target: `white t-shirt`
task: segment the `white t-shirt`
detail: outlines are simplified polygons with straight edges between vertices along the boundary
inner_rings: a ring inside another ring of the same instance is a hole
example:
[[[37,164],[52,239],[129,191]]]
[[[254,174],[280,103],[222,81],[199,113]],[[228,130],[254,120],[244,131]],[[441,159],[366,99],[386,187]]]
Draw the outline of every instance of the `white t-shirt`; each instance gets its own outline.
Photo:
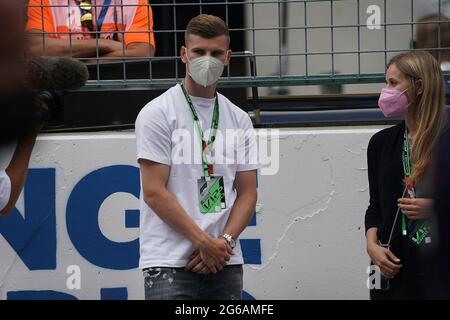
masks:
[[[0,211],[4,209],[8,202],[10,197],[11,189],[11,182],[9,177],[4,170],[0,170]]]
[[[221,237],[236,197],[236,192],[233,186],[236,172],[259,169],[256,141],[253,126],[248,114],[233,104],[225,97],[218,93],[219,105],[219,123],[214,145],[215,153],[213,158],[214,174],[223,176],[226,208],[217,213],[201,214],[199,207],[197,180],[203,176],[200,142],[192,116],[180,85],[176,85],[146,105],[139,114],[136,121],[137,158],[150,160],[170,166],[170,173],[167,184],[167,188],[201,229],[212,237]],[[155,267],[184,267],[195,249],[190,241],[163,222],[151,208],[145,203],[141,191],[140,204],[141,209],[140,224],[140,268]],[[192,97],[205,137],[209,137],[209,133],[214,105],[214,99],[208,99]],[[238,240],[229,264],[243,264],[243,259]]]

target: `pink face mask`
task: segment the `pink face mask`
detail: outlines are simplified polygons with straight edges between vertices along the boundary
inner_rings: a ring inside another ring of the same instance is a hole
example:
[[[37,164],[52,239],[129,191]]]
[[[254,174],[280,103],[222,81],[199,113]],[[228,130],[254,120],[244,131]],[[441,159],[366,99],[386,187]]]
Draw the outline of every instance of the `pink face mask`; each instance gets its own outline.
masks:
[[[403,92],[396,89],[383,88],[381,92],[379,100],[378,105],[382,111],[385,117],[390,117],[401,116],[405,114],[408,106],[408,101],[406,95],[404,94],[405,90]]]

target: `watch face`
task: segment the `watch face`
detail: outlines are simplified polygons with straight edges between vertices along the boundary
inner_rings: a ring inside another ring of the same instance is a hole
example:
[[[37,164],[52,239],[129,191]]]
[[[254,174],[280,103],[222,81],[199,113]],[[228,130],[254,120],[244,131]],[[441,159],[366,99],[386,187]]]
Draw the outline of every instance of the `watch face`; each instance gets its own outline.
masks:
[[[227,242],[233,250],[236,245],[236,244],[235,240],[232,238],[233,237],[227,234],[225,234],[224,233],[223,238],[225,238]]]

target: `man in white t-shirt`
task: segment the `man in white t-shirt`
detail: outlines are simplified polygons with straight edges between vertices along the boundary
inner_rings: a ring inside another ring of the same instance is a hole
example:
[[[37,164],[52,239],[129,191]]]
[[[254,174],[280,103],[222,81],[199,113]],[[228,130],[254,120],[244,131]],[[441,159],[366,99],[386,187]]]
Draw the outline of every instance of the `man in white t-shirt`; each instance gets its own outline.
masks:
[[[216,92],[217,81],[231,58],[229,30],[222,19],[209,15],[199,15],[191,20],[186,28],[185,39],[186,47],[182,47],[180,53],[182,60],[186,65],[186,75],[183,82],[171,88],[143,108],[136,120],[137,156],[141,171],[140,268],[144,270],[145,298],[149,300],[158,299],[242,299],[243,259],[238,237],[248,224],[254,212],[257,198],[256,177],[258,167],[257,148],[253,127],[248,114],[233,104],[224,96]]]

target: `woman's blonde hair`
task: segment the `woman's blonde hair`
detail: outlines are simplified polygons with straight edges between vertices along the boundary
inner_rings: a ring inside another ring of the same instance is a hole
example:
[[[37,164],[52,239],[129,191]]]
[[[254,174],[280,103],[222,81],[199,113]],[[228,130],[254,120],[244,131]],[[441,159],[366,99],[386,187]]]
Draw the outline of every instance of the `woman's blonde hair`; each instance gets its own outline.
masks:
[[[417,130],[413,138],[411,149],[411,155],[414,165],[409,181],[415,184],[421,179],[426,168],[430,164],[434,149],[441,134],[447,125],[448,121],[448,117],[445,107],[445,93],[444,80],[438,62],[430,53],[417,51],[399,54],[391,59],[387,67],[394,64],[402,73],[408,81],[407,95],[409,102],[408,112],[412,112],[417,125]],[[422,84],[421,91],[417,90],[417,80],[421,80]]]

